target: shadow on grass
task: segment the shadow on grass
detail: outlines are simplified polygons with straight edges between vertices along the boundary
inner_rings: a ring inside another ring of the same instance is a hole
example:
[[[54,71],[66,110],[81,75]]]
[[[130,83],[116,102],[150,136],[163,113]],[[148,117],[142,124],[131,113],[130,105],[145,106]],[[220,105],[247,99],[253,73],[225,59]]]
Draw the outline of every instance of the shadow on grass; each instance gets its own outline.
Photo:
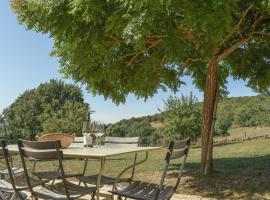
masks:
[[[223,158],[215,159],[214,164],[215,172],[209,176],[205,177],[200,175],[200,163],[187,163],[184,175],[187,176],[183,180],[181,187],[178,192],[193,193],[198,194],[203,196],[212,197],[219,199],[270,199],[270,155],[264,155],[266,156],[245,157]],[[175,177],[177,173],[173,172],[178,168],[176,164],[169,169],[172,171],[171,177]]]

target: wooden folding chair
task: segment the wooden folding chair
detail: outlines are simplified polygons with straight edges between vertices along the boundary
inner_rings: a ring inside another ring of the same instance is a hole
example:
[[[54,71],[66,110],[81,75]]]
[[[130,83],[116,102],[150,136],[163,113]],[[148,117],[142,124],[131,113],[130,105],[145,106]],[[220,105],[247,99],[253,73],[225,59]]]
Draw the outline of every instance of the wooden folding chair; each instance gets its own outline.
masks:
[[[38,163],[39,163],[38,160],[34,159],[35,160],[31,160],[34,162],[33,167],[31,171],[31,173],[37,177],[42,180],[53,180],[53,181],[62,177],[59,166],[54,170],[48,170],[44,171],[36,170]],[[40,143],[44,141],[25,141],[25,143],[26,147],[31,148],[33,148],[37,150],[47,150],[51,148],[52,146],[52,150],[56,148],[53,146],[42,145],[45,144],[50,144],[48,143]],[[75,177],[84,175],[81,173],[67,173],[65,174],[66,178],[68,178]],[[61,143],[60,144],[61,146]]]
[[[3,152],[0,152],[0,163],[3,163],[5,167],[6,168],[0,169],[0,175],[1,179],[5,179],[6,176],[9,175],[8,169],[6,167],[6,163],[4,157]],[[13,156],[9,155],[9,163],[11,167],[11,169],[13,173],[14,174],[18,174],[23,173],[23,169],[24,168],[20,167],[13,166],[12,157]],[[7,136],[0,136],[0,140],[5,140],[7,144],[10,138]]]
[[[171,141],[168,148],[168,151],[165,158],[165,162],[164,169],[162,174],[161,179],[159,184],[150,183],[141,181],[134,181],[127,187],[123,189],[119,190],[117,189],[117,185],[119,177],[117,178],[113,187],[112,195],[117,195],[120,200],[122,197],[126,198],[144,200],[169,200],[172,196],[176,190],[179,185],[182,174],[186,161],[190,145],[190,139],[175,141]],[[170,186],[164,185],[164,181],[169,167],[170,161],[175,159],[181,160],[180,164],[179,162],[180,168],[175,186]]]
[[[66,180],[66,177],[64,169],[62,159],[63,161],[63,152],[60,150],[61,144],[59,140],[55,141],[45,141],[41,142],[20,140],[19,139],[18,144],[23,167],[24,168],[28,186],[31,194],[32,198],[36,199],[40,198],[45,199],[66,200],[77,199],[83,196],[88,194],[92,195],[92,199],[95,195],[96,187],[84,187],[70,182]],[[59,170],[60,174],[59,179],[62,180],[53,184],[47,185],[41,184],[40,187],[32,187],[30,176],[26,164],[26,159],[41,161],[58,161],[59,165]]]
[[[10,160],[10,156],[9,152],[7,148],[7,141],[5,140],[0,140],[1,147],[0,152],[1,155],[3,156],[5,165],[6,165],[6,169],[8,173],[9,177],[9,181],[2,179],[0,179],[0,183],[1,199],[26,199],[27,197],[26,193],[22,192],[23,190],[27,190],[28,188],[26,178],[24,175],[24,170],[21,171],[23,172],[18,173],[12,168]],[[47,182],[38,180],[32,180],[32,187],[36,186],[37,185],[44,184]]]

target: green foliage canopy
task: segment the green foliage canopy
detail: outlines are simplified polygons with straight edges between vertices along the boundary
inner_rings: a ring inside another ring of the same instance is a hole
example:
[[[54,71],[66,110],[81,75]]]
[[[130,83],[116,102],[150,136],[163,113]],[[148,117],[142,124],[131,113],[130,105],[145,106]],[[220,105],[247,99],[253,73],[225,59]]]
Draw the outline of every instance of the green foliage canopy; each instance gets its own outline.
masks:
[[[86,116],[89,108],[88,104],[84,103],[82,92],[76,85],[66,84],[63,81],[51,80],[48,82],[40,85],[36,88],[25,92],[21,95],[7,108],[3,112],[4,115],[8,122],[7,126],[9,134],[13,138],[18,138],[33,139],[38,133],[59,132],[74,133],[79,134],[81,133],[82,123]]]
[[[146,98],[156,93],[159,89],[176,91],[182,83],[181,76],[188,74],[194,78],[194,82],[199,89],[204,89],[207,65],[214,56],[219,61],[219,86],[225,87],[227,77],[231,75],[237,79],[241,78],[247,80],[249,86],[260,91],[268,90],[270,83],[270,39],[269,35],[270,25],[270,6],[268,0],[192,0],[147,0],[143,1],[129,0],[53,0],[12,0],[12,6],[18,17],[19,22],[38,32],[48,33],[54,41],[54,48],[51,54],[60,58],[61,70],[63,74],[76,80],[86,83],[90,91],[94,94],[101,94],[118,103],[123,102],[129,93],[133,93],[138,97]]]

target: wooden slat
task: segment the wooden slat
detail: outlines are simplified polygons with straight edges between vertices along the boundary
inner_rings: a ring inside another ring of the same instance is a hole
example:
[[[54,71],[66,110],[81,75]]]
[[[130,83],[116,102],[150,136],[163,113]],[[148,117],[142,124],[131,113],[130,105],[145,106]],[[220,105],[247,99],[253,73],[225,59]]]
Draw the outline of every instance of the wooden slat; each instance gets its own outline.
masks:
[[[26,149],[24,149],[24,154],[26,157],[38,160],[58,160],[57,152],[55,150],[53,151],[33,151]]]
[[[62,200],[66,200],[67,198],[66,194],[61,193],[54,190],[52,189],[54,188],[45,188],[41,187],[43,188],[33,188],[35,194],[38,198],[45,199],[53,199]],[[70,196],[72,199],[76,199],[80,197],[81,196],[83,195],[75,194],[74,195],[70,195]]]
[[[186,145],[187,147],[190,141],[190,138],[183,140],[178,140],[174,141],[173,149],[181,149],[186,147]]]
[[[12,185],[8,182],[6,180],[0,179],[0,189],[3,189],[8,191],[8,190],[12,191],[13,189]]]
[[[69,190],[71,195],[73,191],[75,193],[73,194],[78,194],[83,195],[88,194],[96,190],[96,187],[95,186],[89,187],[81,186],[77,184],[71,183],[73,182],[66,181],[68,192]],[[59,182],[55,184],[55,187],[64,188],[64,186],[63,182]]]
[[[24,172],[24,169],[20,167],[15,167],[11,168],[11,169],[14,174],[16,174]],[[8,169],[2,169],[4,170],[0,170],[0,174],[9,174]]]
[[[139,141],[139,137],[106,137],[105,139],[105,143],[116,143],[127,144],[138,143]]]
[[[173,187],[169,186],[167,186],[160,192],[158,200],[159,199],[168,199],[173,195],[174,191]]]
[[[132,195],[140,192],[145,188],[147,188],[145,187],[149,184],[145,182],[141,182],[138,186],[135,187],[130,190],[125,192],[126,195]]]
[[[55,149],[58,142],[59,144],[59,141],[52,140],[50,141],[32,141],[22,140],[22,143],[24,147],[26,147],[36,149]]]
[[[37,171],[31,173],[39,178],[39,179],[50,180],[62,178],[62,175],[60,171],[46,171],[36,172]],[[81,173],[75,174],[75,173],[73,174],[65,174],[65,177],[67,178],[81,176],[83,175]]]
[[[116,147],[138,147],[138,144],[136,143],[129,143],[131,144],[123,143],[105,143],[105,145],[103,146],[109,147],[113,147],[111,148]]]
[[[181,158],[184,154],[185,156],[186,151],[186,147],[185,149],[179,150],[173,150],[172,154],[171,155],[171,159],[176,159]]]
[[[136,181],[132,185],[127,188],[123,190],[115,191],[112,193],[114,194],[133,199],[137,199],[154,200],[156,196],[158,189],[158,185],[153,183],[149,183]],[[173,195],[174,191],[173,187],[171,186],[164,186],[162,190],[160,191],[158,199],[168,199]]]
[[[157,189],[157,185],[152,183],[148,183],[146,187],[144,189],[137,193],[133,195],[132,196],[137,199],[138,199],[146,197]]]
[[[126,188],[120,191],[122,192],[126,192],[132,189],[133,188],[137,187],[140,183],[141,185],[141,181],[136,181],[134,182]]]

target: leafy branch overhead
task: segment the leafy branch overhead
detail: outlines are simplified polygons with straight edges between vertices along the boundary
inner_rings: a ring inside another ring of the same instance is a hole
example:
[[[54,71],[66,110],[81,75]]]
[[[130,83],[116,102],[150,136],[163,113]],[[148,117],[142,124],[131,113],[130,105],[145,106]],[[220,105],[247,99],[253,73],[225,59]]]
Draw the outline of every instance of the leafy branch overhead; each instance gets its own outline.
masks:
[[[269,2],[265,0],[254,1],[250,0],[241,1],[237,0],[197,0],[193,1],[181,0],[171,0],[167,1],[159,0],[138,1],[128,0],[101,0],[97,1],[91,0],[42,0],[12,0],[12,7],[18,16],[19,22],[36,31],[49,34],[54,41],[54,48],[51,55],[60,57],[61,71],[67,76],[87,84],[90,91],[95,94],[100,94],[112,99],[117,103],[124,102],[127,95],[132,92],[138,97],[146,98],[155,94],[159,89],[176,91],[182,83],[181,77],[188,74],[194,78],[194,82],[200,89],[204,89],[207,63],[214,57],[219,61],[219,72],[220,86],[225,87],[226,79],[230,74],[236,79],[240,78],[247,79],[250,87],[265,90],[270,86],[269,48],[270,38],[270,13]]]

